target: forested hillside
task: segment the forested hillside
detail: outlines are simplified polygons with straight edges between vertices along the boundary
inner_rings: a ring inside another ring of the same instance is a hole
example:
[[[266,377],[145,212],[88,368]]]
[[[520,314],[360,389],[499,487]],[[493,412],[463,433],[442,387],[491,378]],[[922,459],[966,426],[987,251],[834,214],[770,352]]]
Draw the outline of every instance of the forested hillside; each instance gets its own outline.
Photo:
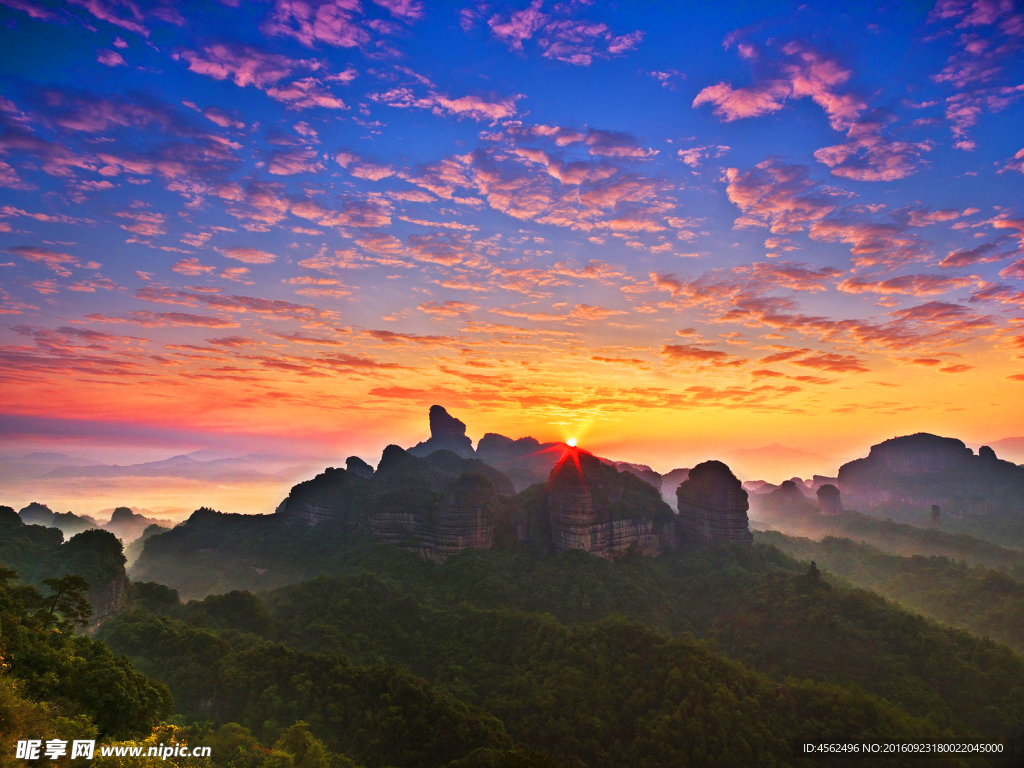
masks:
[[[82,532],[67,539],[60,529],[25,524],[12,508],[0,505],[0,562],[15,570],[23,582],[41,587],[44,579],[71,574],[81,575],[92,587],[108,583],[122,572],[125,562],[121,543],[112,533],[95,529]]]
[[[774,531],[755,533],[756,540],[775,546],[793,556],[805,560],[814,560],[827,571],[859,586],[867,588],[918,612],[950,625],[966,629],[978,636],[994,638],[1020,652],[1024,652],[1024,584],[1004,571],[969,565],[963,560],[958,562],[946,557],[917,555],[909,557],[888,554],[869,545],[835,537],[827,537],[818,542],[811,539],[792,537]]]
[[[963,560],[970,564],[1005,570],[1019,580],[1024,581],[1024,554],[1021,550],[998,545],[974,535],[931,528],[923,519],[913,525],[851,511],[833,516],[786,511],[780,514],[769,515],[761,513],[752,523],[753,528],[763,530],[776,530],[788,535],[816,539],[831,536],[864,542],[884,552],[905,556],[921,555],[930,556],[944,556],[956,561]]]
[[[399,666],[428,681],[432,692],[498,720],[511,740],[573,765],[711,765],[715,754],[728,756],[727,766],[786,754],[792,740],[811,732],[854,738],[866,733],[917,733],[923,738],[1005,738],[1017,732],[1024,716],[1024,661],[1006,647],[916,617],[866,591],[835,588],[815,570],[767,546],[684,549],[658,558],[628,556],[614,562],[574,551],[550,556],[529,545],[464,552],[437,566],[381,543],[358,538],[337,555],[333,574],[257,596],[238,591],[182,606],[166,589],[138,584],[137,609],[105,624],[100,635],[149,673],[168,683],[184,706],[238,720],[266,740],[288,718],[302,718],[330,746],[372,763],[383,758],[355,741],[347,721],[315,705],[338,674],[375,677]],[[217,671],[209,679],[183,673],[195,648],[205,649],[200,666]],[[400,712],[410,693],[396,685],[393,704]],[[209,699],[207,691],[231,691],[226,701]],[[279,671],[267,675],[268,658]]]

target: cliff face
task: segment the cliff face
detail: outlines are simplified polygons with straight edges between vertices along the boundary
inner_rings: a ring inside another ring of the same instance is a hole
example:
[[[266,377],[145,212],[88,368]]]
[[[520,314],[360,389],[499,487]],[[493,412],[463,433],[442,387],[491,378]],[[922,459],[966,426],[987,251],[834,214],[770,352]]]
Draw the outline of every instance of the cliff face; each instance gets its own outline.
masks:
[[[679,485],[677,492],[680,525],[686,536],[692,540],[703,543],[725,540],[748,544],[752,543],[753,538],[748,526],[748,497],[740,482],[723,462],[709,461],[700,464],[690,470],[688,479]]]
[[[820,486],[817,490],[817,495],[819,502],[819,507],[821,515],[837,515],[842,513],[843,509],[840,490],[834,485],[826,483]]]
[[[872,447],[868,457],[843,465],[839,472],[839,488],[850,505],[868,507],[895,506],[927,509],[937,503],[944,511],[956,516],[995,513],[1011,514],[1024,512],[1024,468],[998,459],[990,448],[982,448],[977,456],[959,440],[922,433],[892,439]]]
[[[585,451],[567,448],[565,455],[552,471],[545,493],[544,504],[550,517],[551,543],[555,550],[580,549],[606,557],[623,554],[633,546],[646,554],[655,554],[665,547],[675,546],[677,542],[674,513],[662,500],[657,490],[630,472],[620,472]]]
[[[661,477],[661,494],[663,498],[668,504],[674,508],[677,503],[677,498],[676,493],[679,485],[688,479],[690,470],[687,468],[676,468]]]
[[[298,520],[310,526],[332,523],[351,528],[358,527],[359,522],[355,517],[360,505],[369,495],[369,483],[367,479],[345,469],[328,467],[324,472],[312,479],[294,486],[275,514]]]
[[[128,601],[128,580],[123,566],[119,574],[113,579],[105,584],[90,587],[85,596],[93,610],[86,631],[91,631],[98,627],[102,622],[127,605]]]
[[[546,482],[560,457],[564,446],[559,443],[542,443],[531,437],[520,438],[516,440],[494,433],[486,433],[477,446],[477,457],[506,475],[513,483],[516,491],[520,491],[532,485]]]
[[[151,525],[156,524],[165,527],[172,527],[171,521],[155,519],[133,512],[129,507],[117,507],[112,514],[111,518],[102,528],[113,533],[127,545],[141,536],[145,529]]]
[[[474,459],[436,446],[441,440],[464,439],[465,426],[442,410],[431,409],[431,439],[408,451],[393,445],[386,448],[376,469],[354,457],[348,460],[347,469],[330,468],[311,480],[296,485],[274,513],[287,524],[340,527],[350,531],[365,531],[394,545],[438,562],[467,547],[490,548],[498,536],[540,540],[557,551],[580,549],[604,557],[620,556],[632,548],[651,555],[689,540],[699,543],[725,539],[750,543],[746,514],[746,494],[724,464],[710,463],[725,470],[725,480],[706,465],[685,494],[691,509],[701,507],[704,522],[690,526],[664,502],[661,476],[646,466],[609,461],[563,443],[541,444],[531,437],[514,440],[490,433],[481,440]],[[695,479],[690,469],[671,472],[673,483]],[[494,466],[510,468],[518,482],[514,482]]]
[[[429,414],[430,438],[408,450],[414,456],[425,457],[438,450],[448,450],[463,458],[473,458],[475,454],[471,440],[466,434],[466,425],[458,419],[449,415],[445,408],[434,404],[430,409]]]
[[[621,461],[610,462],[614,465],[619,472],[627,472],[646,482],[660,492],[662,488],[662,476],[647,465],[633,463]]]
[[[70,511],[65,513],[54,512],[46,505],[36,502],[31,502],[18,513],[25,524],[56,528],[62,531],[65,537],[69,538],[83,531],[99,527],[98,523],[88,515],[77,515]]]
[[[441,562],[451,555],[468,547],[488,549],[494,544],[494,531],[500,497],[492,482],[484,474],[468,472],[460,476],[443,495],[440,500],[417,506],[406,504],[384,509],[369,516],[369,526],[374,535],[401,548],[414,551],[427,559]]]
[[[355,472],[363,468],[356,465],[351,469],[330,468],[312,480],[296,485],[275,514],[310,526],[331,525],[353,530],[367,529],[376,537],[434,560],[442,560],[452,553],[471,546],[489,548],[493,542],[495,517],[499,514],[501,500],[513,495],[512,483],[497,471],[474,459],[465,459],[445,450],[436,451],[421,459],[396,446],[389,446],[384,452],[377,470],[369,478]]]

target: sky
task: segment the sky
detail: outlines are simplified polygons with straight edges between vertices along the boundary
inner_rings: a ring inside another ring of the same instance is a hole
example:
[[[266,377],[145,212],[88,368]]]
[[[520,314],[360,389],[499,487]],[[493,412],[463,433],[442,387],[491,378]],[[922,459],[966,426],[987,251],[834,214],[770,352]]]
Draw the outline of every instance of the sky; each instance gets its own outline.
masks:
[[[894,435],[926,430],[980,443],[1024,434],[1024,5],[1006,0],[941,0],[937,3],[770,4],[281,0],[176,2],[0,0],[0,429],[6,454],[37,449],[143,461],[199,448],[375,458],[388,442],[408,446],[426,437],[426,408],[437,402],[466,422],[474,440],[486,433],[578,440],[582,448],[666,470],[734,449],[778,444],[831,457],[852,457]]]

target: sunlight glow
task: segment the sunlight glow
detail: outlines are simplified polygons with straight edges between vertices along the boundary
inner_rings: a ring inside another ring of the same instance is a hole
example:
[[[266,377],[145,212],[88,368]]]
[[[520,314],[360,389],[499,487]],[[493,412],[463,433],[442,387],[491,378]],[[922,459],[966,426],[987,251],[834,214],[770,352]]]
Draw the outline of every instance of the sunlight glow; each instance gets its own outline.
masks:
[[[576,447],[577,443],[577,441],[575,437],[571,438],[569,438],[566,442],[569,447]]]

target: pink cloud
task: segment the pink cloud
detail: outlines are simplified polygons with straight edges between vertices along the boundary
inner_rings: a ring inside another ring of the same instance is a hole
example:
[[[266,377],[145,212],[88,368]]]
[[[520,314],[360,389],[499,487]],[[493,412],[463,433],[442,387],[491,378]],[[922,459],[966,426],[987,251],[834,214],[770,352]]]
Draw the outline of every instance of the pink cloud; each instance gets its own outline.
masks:
[[[1017,4],[1004,0],[939,0],[929,15],[929,21],[933,23],[956,21],[954,28],[961,31],[955,41],[956,49],[941,72],[933,76],[934,81],[949,83],[958,88],[989,81],[1002,73],[1005,64],[1020,48],[1024,33],[1024,14]],[[989,28],[983,30],[983,37],[978,28]]]
[[[1024,280],[1024,257],[1011,264],[999,272],[1000,276],[1009,279],[1017,279]]]
[[[217,107],[208,107],[201,113],[208,119],[215,124],[222,128],[226,128],[245,129],[245,123],[235,118],[227,112]]]
[[[983,243],[971,248],[952,251],[940,262],[940,266],[953,268],[970,266],[976,264],[998,261],[1012,256],[1016,250],[1008,252],[1001,250],[1003,245],[999,240],[995,242]]]
[[[447,114],[459,117],[465,116],[477,120],[495,121],[516,115],[516,102],[523,97],[519,94],[503,98],[487,98],[477,95],[469,95],[453,98],[443,94],[432,92],[419,98],[408,88],[400,87],[385,92],[369,94],[372,100],[394,107],[428,109],[439,115]]]
[[[397,18],[409,21],[414,21],[420,19],[424,14],[423,3],[418,0],[373,0],[374,3],[388,10],[391,14]]]
[[[126,62],[122,56],[122,55],[114,51],[106,49],[99,49],[97,52],[97,60],[99,63],[109,67],[126,66]]]
[[[758,262],[753,264],[734,268],[736,274],[747,276],[758,284],[763,291],[777,287],[800,291],[817,292],[826,290],[830,282],[843,273],[839,270],[828,266],[816,268],[810,265],[791,262]]]
[[[275,175],[293,175],[303,173],[315,173],[323,169],[323,164],[319,158],[319,153],[312,149],[299,149],[285,152],[275,152],[271,154],[268,166],[268,173]]]
[[[98,19],[138,34],[143,37],[148,37],[151,32],[142,24],[143,15],[136,4],[130,0],[67,0],[68,3],[82,7]]]
[[[835,89],[848,81],[852,73],[840,65],[837,60],[801,43],[794,43],[783,45],[782,51],[790,60],[777,65],[780,75],[748,87],[734,88],[729,83],[723,82],[703,88],[692,101],[693,108],[708,104],[714,105],[714,114],[726,122],[767,114],[781,110],[788,99],[810,98],[825,111],[833,128],[840,130],[848,130],[866,106],[862,100],[850,94],[838,94]]]
[[[357,16],[360,4],[351,0],[329,0],[325,2],[310,2],[306,0],[275,0],[273,13],[262,26],[264,32],[271,35],[284,35],[292,37],[309,48],[318,42],[338,47],[352,48],[361,46],[370,42],[371,37]]]
[[[725,153],[729,151],[730,147],[722,145],[713,146],[699,146],[677,150],[677,154],[681,161],[691,168],[697,168],[701,166],[703,160],[711,158],[716,159],[722,157]]]
[[[837,210],[838,202],[823,191],[809,178],[806,167],[796,165],[784,164],[775,160],[767,160],[758,164],[754,169],[744,172],[731,168],[726,171],[728,199],[745,214],[735,222],[737,227],[756,226],[769,226],[773,233],[784,233],[802,230],[808,223],[820,220]]]
[[[28,0],[0,0],[0,4],[27,14],[29,17],[43,21],[52,21],[58,17],[52,10],[48,9],[42,5]]]
[[[222,250],[221,252],[225,257],[251,264],[266,264],[274,262],[277,258],[275,254],[269,253],[265,251],[247,247],[235,247]]]
[[[215,267],[201,264],[196,257],[185,258],[174,263],[171,268],[176,273],[192,277],[201,275],[216,271]]]
[[[185,50],[173,56],[188,62],[191,71],[221,80],[230,79],[239,87],[254,86],[263,90],[277,83],[299,69],[316,71],[320,66],[318,62],[311,60],[292,59],[279,54],[265,52],[250,46],[239,46],[222,43],[216,43],[204,47],[201,52]]]
[[[276,100],[284,103],[291,109],[305,109],[315,107],[334,109],[349,109],[342,99],[336,96],[315,77],[306,77],[281,85],[273,85],[266,88],[267,95]]]
[[[32,262],[42,264],[52,271],[62,276],[70,276],[71,272],[67,267],[78,267],[82,266],[77,258],[69,254],[35,246],[13,246],[5,249],[8,253],[13,254]]]
[[[216,328],[237,328],[240,324],[234,321],[212,316],[177,312],[158,313],[141,310],[129,312],[119,317],[114,317],[101,314],[87,314],[85,318],[97,322],[117,324],[132,324],[144,327],[193,327]]]
[[[674,362],[709,363],[720,363],[731,357],[728,353],[717,350],[713,350],[690,345],[664,345],[661,351],[662,355]]]
[[[523,51],[525,43],[538,34],[537,43],[543,57],[579,66],[590,66],[596,58],[606,59],[635,49],[643,39],[644,33],[638,30],[627,34],[615,35],[605,23],[570,18],[556,19],[542,12],[543,0],[534,0],[528,8],[511,13],[507,18],[495,13],[488,21],[492,34],[515,51]],[[569,12],[571,5],[553,6],[553,12]],[[470,17],[463,17],[464,27],[469,20],[471,26]]]
[[[846,293],[865,293],[892,294],[918,296],[926,296],[939,295],[957,289],[975,285],[979,282],[977,277],[949,277],[925,274],[911,274],[879,281],[867,279],[853,278],[845,280],[838,285],[839,290]]]
[[[495,121],[515,115],[516,111],[516,102],[521,96],[517,95],[497,100],[491,100],[475,95],[469,95],[453,98],[438,93],[433,98],[436,105],[442,109],[454,115],[465,115],[478,120],[486,120]]]
[[[477,305],[458,301],[449,300],[439,304],[432,301],[419,304],[417,308],[420,311],[431,315],[449,317],[459,317],[468,315],[481,308]]]
[[[528,8],[514,12],[505,20],[497,14],[491,17],[488,22],[493,34],[504,42],[513,50],[523,50],[523,43],[531,38],[546,22],[548,17],[540,11],[544,0],[534,0]]]
[[[861,181],[892,181],[905,178],[915,173],[920,164],[922,155],[932,149],[929,142],[907,142],[894,140],[883,137],[882,132],[884,121],[880,119],[856,121],[850,126],[844,143],[819,149],[813,154],[817,160],[831,168],[833,175]]]
[[[878,267],[892,269],[908,262],[924,260],[927,254],[921,242],[914,236],[907,233],[904,227],[897,223],[880,222],[853,216],[817,221],[808,230],[813,240],[850,243],[854,266],[859,268]]]
[[[1024,174],[1024,147],[1014,155],[1013,159],[1007,162],[1002,169],[998,170],[1000,174],[1006,171],[1015,171]]]

